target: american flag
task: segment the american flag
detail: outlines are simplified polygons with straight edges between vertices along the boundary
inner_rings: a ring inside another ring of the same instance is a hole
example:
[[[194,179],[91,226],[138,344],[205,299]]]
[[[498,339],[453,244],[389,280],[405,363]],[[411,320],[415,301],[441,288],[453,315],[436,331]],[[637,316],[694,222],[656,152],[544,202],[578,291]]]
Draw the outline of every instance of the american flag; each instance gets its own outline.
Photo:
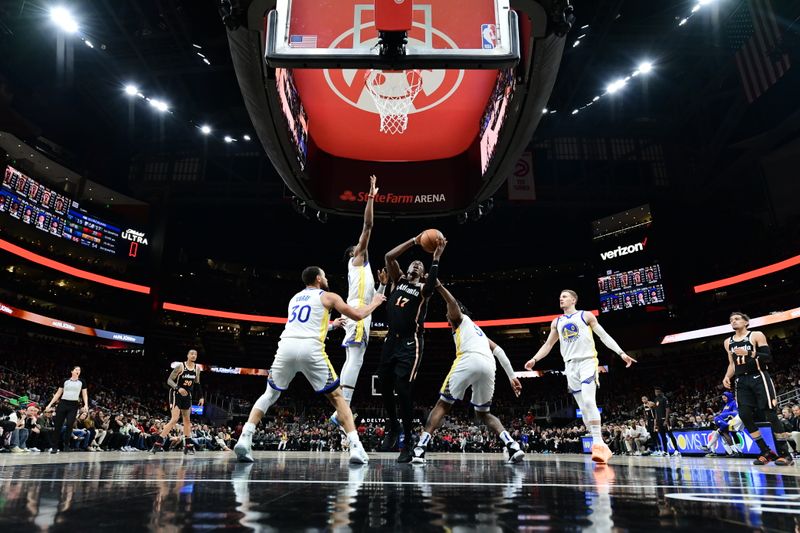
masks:
[[[317,48],[317,35],[291,35],[289,39],[289,46],[295,48]]]
[[[735,60],[748,102],[752,103],[764,93],[786,73],[791,65],[790,57],[782,50],[782,35],[776,19],[771,0],[746,0],[732,17],[728,29],[731,47],[736,50]]]

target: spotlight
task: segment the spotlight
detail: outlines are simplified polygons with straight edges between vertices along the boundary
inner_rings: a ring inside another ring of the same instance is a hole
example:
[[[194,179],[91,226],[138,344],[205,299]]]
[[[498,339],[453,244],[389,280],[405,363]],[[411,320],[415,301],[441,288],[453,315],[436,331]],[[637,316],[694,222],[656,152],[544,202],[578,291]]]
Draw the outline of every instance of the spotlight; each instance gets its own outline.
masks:
[[[94,44],[90,41],[89,40],[85,40],[84,42],[86,46],[90,48],[94,48]]]
[[[212,128],[209,125],[205,124],[200,127],[201,134],[208,135],[212,132]]]
[[[152,99],[149,103],[153,107],[160,112],[166,112],[170,109],[167,103],[161,100],[156,99]]]
[[[50,19],[63,31],[70,34],[78,33],[79,25],[71,13],[63,6],[58,6],[50,9]]]
[[[652,63],[648,61],[643,61],[645,62],[640,63],[638,67],[638,71],[644,74],[651,72],[653,67]]]
[[[578,114],[579,113],[579,109],[574,109],[571,114],[574,115]]]
[[[132,84],[126,84],[124,88],[125,93],[130,96],[135,96],[139,92],[138,87]]]
[[[249,135],[245,134],[244,136],[243,134],[243,140],[246,141],[251,141],[251,137]]]
[[[679,26],[683,26],[684,25],[688,22],[688,18],[684,18],[679,22]]]
[[[226,135],[224,138],[224,142],[228,143],[232,143],[234,139],[230,136]]]
[[[574,48],[580,45],[581,43],[581,41],[580,40],[576,40],[573,44],[572,47]]]
[[[608,85],[606,90],[609,94],[613,94],[617,92],[625,86],[627,82],[625,79],[618,79]]]
[[[549,109],[545,107],[545,108],[542,109],[542,114],[544,114],[548,113]]]

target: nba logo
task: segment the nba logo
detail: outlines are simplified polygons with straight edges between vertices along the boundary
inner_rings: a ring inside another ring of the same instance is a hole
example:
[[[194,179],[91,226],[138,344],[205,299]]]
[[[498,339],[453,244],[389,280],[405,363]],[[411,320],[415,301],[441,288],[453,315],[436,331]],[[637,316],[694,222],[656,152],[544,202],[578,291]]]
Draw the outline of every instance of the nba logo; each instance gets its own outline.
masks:
[[[496,24],[482,24],[481,28],[482,46],[483,49],[494,49],[497,43],[496,32]]]

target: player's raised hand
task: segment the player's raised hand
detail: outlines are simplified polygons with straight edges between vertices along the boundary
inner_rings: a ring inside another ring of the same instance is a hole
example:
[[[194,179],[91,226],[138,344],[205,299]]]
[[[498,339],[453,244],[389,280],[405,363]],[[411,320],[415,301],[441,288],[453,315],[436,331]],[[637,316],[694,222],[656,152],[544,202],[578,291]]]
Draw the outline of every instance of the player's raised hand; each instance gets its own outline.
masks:
[[[384,285],[388,285],[389,283],[389,276],[387,271],[385,267],[377,271],[377,274],[380,284]]]
[[[628,368],[633,365],[631,364],[637,363],[637,360],[634,359],[623,352],[619,355],[626,364],[626,368]]]
[[[535,360],[537,359],[533,358],[531,359],[525,363],[524,368],[529,371],[532,370],[537,361]]]
[[[433,260],[439,260],[447,244],[447,240],[443,238],[439,238],[437,241],[437,245],[435,250],[433,254]]]
[[[519,397],[521,393],[522,389],[522,387],[521,383],[518,378],[514,377],[515,378],[511,378],[510,382],[513,390],[516,397]]]
[[[379,189],[376,185],[376,181],[377,179],[375,175],[371,175],[370,178],[370,186],[369,197],[373,197],[377,194]]]

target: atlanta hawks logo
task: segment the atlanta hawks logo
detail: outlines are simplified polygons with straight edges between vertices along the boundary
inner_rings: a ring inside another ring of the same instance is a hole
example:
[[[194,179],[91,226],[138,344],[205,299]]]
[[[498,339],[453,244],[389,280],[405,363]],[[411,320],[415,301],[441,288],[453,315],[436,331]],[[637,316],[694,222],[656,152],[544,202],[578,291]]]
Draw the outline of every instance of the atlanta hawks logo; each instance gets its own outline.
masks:
[[[576,341],[579,337],[579,333],[578,328],[575,324],[571,323],[566,323],[561,330],[561,340],[570,343]]]
[[[369,69],[326,69],[322,71],[326,82],[333,93],[350,105],[367,112],[378,114],[378,110],[365,85],[365,78],[369,73]],[[409,114],[423,112],[440,105],[453,95],[464,79],[464,70],[433,70],[429,69],[420,71],[423,86],[414,99]],[[409,46],[420,47],[425,45],[424,41],[426,32],[430,34],[435,48],[458,48],[455,41],[439,30],[415,22],[408,39]],[[329,48],[342,48],[351,47],[355,39],[352,27],[334,39]],[[392,84],[410,84],[404,72],[382,71],[383,79]],[[375,37],[364,41],[359,41],[358,48],[371,49],[379,40]],[[374,22],[368,22],[359,26],[360,33],[374,33]],[[375,90],[381,92],[380,85]]]

